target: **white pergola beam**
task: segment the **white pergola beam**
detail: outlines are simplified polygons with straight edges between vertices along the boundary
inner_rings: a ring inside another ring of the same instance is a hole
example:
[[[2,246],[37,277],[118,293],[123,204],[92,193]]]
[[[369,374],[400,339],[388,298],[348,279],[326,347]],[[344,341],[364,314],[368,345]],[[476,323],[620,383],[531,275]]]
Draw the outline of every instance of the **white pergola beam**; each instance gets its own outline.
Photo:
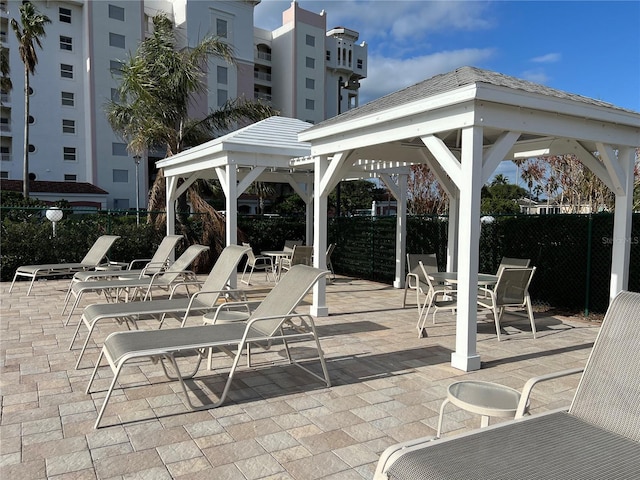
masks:
[[[482,184],[486,183],[491,175],[505,158],[512,147],[520,136],[520,132],[507,131],[501,134],[493,145],[485,152],[483,160],[482,177]]]
[[[442,168],[451,179],[455,185],[460,185],[461,179],[461,166],[460,161],[456,158],[443,141],[434,135],[430,135],[421,137],[422,141],[436,159]]]

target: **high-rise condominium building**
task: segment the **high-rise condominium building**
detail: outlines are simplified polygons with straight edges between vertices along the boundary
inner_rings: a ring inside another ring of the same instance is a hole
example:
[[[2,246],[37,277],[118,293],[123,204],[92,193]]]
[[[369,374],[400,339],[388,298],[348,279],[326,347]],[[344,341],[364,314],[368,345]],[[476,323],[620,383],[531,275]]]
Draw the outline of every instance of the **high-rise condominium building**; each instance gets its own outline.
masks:
[[[212,58],[207,67],[208,93],[192,105],[193,116],[203,115],[235,97],[257,98],[270,103],[283,115],[315,123],[357,106],[360,82],[367,74],[367,45],[358,42],[358,32],[342,27],[327,29],[327,14],[305,11],[294,1],[282,15],[282,26],[272,32],[254,27],[254,8],[261,0],[155,0],[133,1],[111,0],[71,0],[67,1],[33,0],[34,7],[52,21],[46,26],[35,74],[31,77],[29,159],[31,177],[55,190],[77,205],[92,205],[98,208],[128,209],[136,206],[136,168],[140,178],[140,206],[144,208],[147,191],[157,156],[147,155],[138,165],[127,150],[125,140],[114,134],[105,116],[105,103],[114,97],[118,83],[117,70],[150,31],[154,15],[163,12],[173,19],[183,46],[195,45],[208,32],[233,45],[236,61],[234,65]],[[0,178],[21,181],[23,176],[24,110],[24,67],[19,56],[17,40],[10,26],[11,18],[20,21],[20,0],[2,0],[0,4],[0,42],[8,49],[12,90],[2,92],[0,124],[2,161],[0,167]],[[43,196],[32,188],[32,196]],[[46,199],[55,199],[56,191]]]

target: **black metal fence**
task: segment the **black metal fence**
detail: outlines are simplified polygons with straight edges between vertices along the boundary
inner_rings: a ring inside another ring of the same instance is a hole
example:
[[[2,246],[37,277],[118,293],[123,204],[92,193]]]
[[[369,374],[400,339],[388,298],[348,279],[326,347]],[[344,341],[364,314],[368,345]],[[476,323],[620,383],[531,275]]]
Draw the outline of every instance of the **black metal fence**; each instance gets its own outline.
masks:
[[[541,215],[494,216],[494,222],[482,224],[480,244],[480,272],[495,272],[502,257],[530,258],[537,269],[530,289],[533,301],[544,302],[554,307],[587,312],[605,312],[608,304],[612,245],[618,241],[630,242],[629,290],[640,291],[640,214],[633,214],[631,236],[626,239],[613,239],[613,214],[603,213],[594,215]],[[135,212],[102,212],[91,216],[66,212],[65,220],[59,223],[56,238],[52,236],[51,226],[41,209],[15,209],[0,207],[0,272],[3,280],[10,279],[17,266],[25,264],[56,263],[61,260],[78,261],[100,234],[117,234],[123,237],[110,251],[111,259],[122,260],[148,257],[164,235],[146,223],[146,212],[137,226]],[[328,220],[328,242],[337,245],[332,257],[333,266],[337,273],[391,284],[395,276],[395,217],[340,217]],[[250,217],[240,216],[237,223],[242,237],[250,241],[255,251],[281,248],[286,239],[305,239],[304,217]],[[448,217],[410,216],[407,220],[407,253],[437,253],[441,269],[445,269],[448,225]]]
[[[496,271],[502,257],[531,258],[531,264],[537,268],[530,290],[533,300],[555,307],[587,312],[604,312],[608,306],[612,248],[615,241],[628,241],[631,248],[629,278],[629,290],[640,291],[640,213],[633,216],[631,237],[627,239],[613,239],[613,214],[593,215],[496,216],[494,222],[482,224],[480,244],[480,271],[490,273]],[[329,241],[338,244],[332,258],[334,267],[338,273],[389,283],[393,281],[395,274],[395,217],[332,218],[329,225]],[[407,218],[407,253],[437,253],[440,269],[445,269],[448,222],[446,217],[420,217]]]

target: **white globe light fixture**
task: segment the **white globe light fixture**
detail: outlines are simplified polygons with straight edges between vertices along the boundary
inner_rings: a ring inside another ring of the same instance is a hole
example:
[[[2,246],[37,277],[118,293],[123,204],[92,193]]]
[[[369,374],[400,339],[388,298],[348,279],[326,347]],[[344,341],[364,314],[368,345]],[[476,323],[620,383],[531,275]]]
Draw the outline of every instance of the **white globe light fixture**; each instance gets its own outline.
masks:
[[[62,210],[58,207],[50,207],[46,212],[46,216],[48,220],[52,222],[53,234],[54,238],[56,235],[56,223],[62,219],[64,215]]]

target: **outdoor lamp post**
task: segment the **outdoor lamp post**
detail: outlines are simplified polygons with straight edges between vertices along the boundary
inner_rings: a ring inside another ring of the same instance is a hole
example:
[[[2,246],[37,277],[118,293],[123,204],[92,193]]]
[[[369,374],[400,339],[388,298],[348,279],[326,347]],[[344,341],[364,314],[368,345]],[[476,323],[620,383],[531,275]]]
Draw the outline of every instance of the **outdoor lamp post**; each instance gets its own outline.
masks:
[[[53,236],[54,238],[56,235],[56,223],[62,219],[64,214],[62,210],[58,207],[50,207],[46,212],[46,216],[48,220],[52,222],[52,226]]]
[[[139,207],[139,167],[141,156],[135,154],[133,158],[136,166],[136,173],[135,178],[136,186],[135,184],[136,196],[136,222],[138,226],[140,222]]]

